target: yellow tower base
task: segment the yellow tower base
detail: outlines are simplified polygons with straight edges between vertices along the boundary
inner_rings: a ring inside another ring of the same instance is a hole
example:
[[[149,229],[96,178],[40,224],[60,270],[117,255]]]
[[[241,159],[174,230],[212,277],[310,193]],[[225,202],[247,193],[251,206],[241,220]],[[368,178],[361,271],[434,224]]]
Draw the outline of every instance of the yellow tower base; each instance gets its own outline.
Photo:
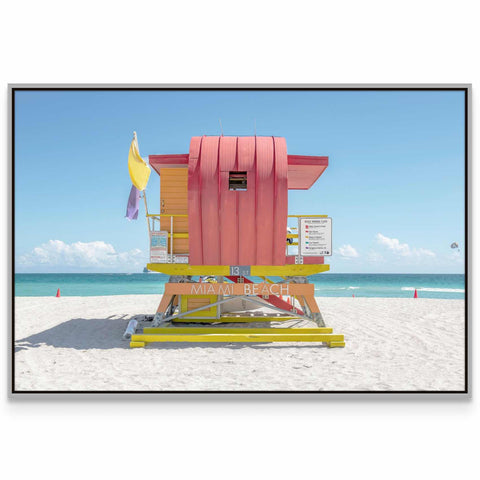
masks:
[[[264,283],[254,283],[242,276],[226,276],[234,283],[207,283],[194,282],[186,278],[176,278],[178,283],[166,283],[165,291],[156,313],[153,327],[145,327],[142,333],[132,335],[130,344],[131,348],[142,347],[150,343],[165,342],[239,342],[243,343],[292,342],[318,342],[330,347],[345,347],[344,334],[333,334],[333,328],[326,327],[314,297],[314,285],[306,282],[305,277],[293,277],[281,283],[275,283],[266,278]],[[251,328],[219,327],[212,324],[224,323],[275,322],[294,320],[311,320],[318,325],[314,328]],[[274,314],[240,314],[222,313],[222,306],[237,297],[274,310]],[[206,323],[212,326],[194,327],[179,327],[177,323]],[[289,304],[282,297],[293,299]],[[294,306],[297,299],[299,306]]]

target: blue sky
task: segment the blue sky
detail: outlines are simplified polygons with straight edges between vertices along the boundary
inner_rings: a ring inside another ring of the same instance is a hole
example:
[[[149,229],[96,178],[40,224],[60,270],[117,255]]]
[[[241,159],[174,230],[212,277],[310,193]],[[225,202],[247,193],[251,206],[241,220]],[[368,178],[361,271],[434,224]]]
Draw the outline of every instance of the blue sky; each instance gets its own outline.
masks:
[[[192,135],[220,135],[219,117],[222,123],[224,135],[253,135],[255,122],[257,135],[285,136],[289,154],[329,155],[329,167],[309,191],[289,191],[289,214],[327,214],[333,218],[333,256],[329,258],[332,272],[399,273],[464,273],[464,93],[456,91],[57,91],[16,91],[15,96],[15,263],[17,272],[140,272],[147,261],[148,239],[143,207],[136,222],[124,219],[131,182],[128,175],[127,158],[133,130],[137,132],[141,156],[145,158],[150,154],[187,153]],[[147,191],[150,212],[159,210],[159,178],[153,170]],[[453,241],[459,242],[460,251],[449,248]]]

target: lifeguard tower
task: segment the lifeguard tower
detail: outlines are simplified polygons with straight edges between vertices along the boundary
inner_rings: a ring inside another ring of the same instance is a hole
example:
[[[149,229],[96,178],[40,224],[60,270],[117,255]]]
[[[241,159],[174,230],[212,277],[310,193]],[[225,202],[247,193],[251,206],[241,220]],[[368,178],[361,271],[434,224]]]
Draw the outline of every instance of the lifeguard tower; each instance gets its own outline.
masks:
[[[150,262],[147,266],[148,270],[170,275],[151,327],[145,327],[142,333],[132,335],[130,347],[142,347],[151,342],[320,342],[330,347],[344,347],[344,337],[326,326],[314,297],[314,285],[308,282],[308,276],[329,270],[323,259],[331,254],[331,219],[324,215],[288,215],[288,190],[308,190],[328,167],[328,157],[287,155],[286,139],[279,137],[204,136],[191,138],[189,154],[149,155],[150,166],[160,175],[160,214],[151,214],[145,203],[150,243]],[[295,319],[315,321],[315,328],[272,328],[272,322],[282,322]],[[240,328],[236,325],[228,327],[218,325],[269,321],[270,328]],[[199,326],[185,326],[185,324],[208,324]],[[289,221],[297,224],[288,228]]]

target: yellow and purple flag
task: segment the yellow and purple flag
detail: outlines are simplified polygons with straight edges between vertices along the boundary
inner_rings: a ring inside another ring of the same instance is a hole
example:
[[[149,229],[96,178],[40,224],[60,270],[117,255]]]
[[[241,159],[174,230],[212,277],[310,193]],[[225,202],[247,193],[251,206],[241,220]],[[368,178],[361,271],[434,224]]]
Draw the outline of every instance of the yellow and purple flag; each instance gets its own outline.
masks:
[[[129,220],[133,220],[138,218],[139,206],[140,192],[133,184],[129,196],[127,207],[126,216]]]
[[[128,157],[128,167],[130,176],[132,183],[139,191],[143,191],[146,187],[151,173],[150,168],[140,155],[139,150],[136,132],[134,132],[134,137],[131,144]]]
[[[140,192],[146,189],[150,174],[150,168],[140,155],[139,152],[138,142],[136,132],[134,132],[134,137],[131,144],[128,157],[128,167],[131,180],[133,185],[130,192],[127,206],[126,217],[131,220],[138,218]]]

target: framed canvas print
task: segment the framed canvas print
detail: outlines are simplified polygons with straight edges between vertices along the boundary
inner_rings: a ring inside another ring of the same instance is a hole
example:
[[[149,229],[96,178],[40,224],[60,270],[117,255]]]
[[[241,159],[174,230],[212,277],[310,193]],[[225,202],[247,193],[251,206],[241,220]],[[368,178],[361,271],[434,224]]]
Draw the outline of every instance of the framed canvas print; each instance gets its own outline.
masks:
[[[468,253],[468,198],[470,85],[157,85],[151,86],[11,85],[11,107],[13,294],[11,389],[14,394],[42,393],[291,392],[334,394],[469,394]]]

